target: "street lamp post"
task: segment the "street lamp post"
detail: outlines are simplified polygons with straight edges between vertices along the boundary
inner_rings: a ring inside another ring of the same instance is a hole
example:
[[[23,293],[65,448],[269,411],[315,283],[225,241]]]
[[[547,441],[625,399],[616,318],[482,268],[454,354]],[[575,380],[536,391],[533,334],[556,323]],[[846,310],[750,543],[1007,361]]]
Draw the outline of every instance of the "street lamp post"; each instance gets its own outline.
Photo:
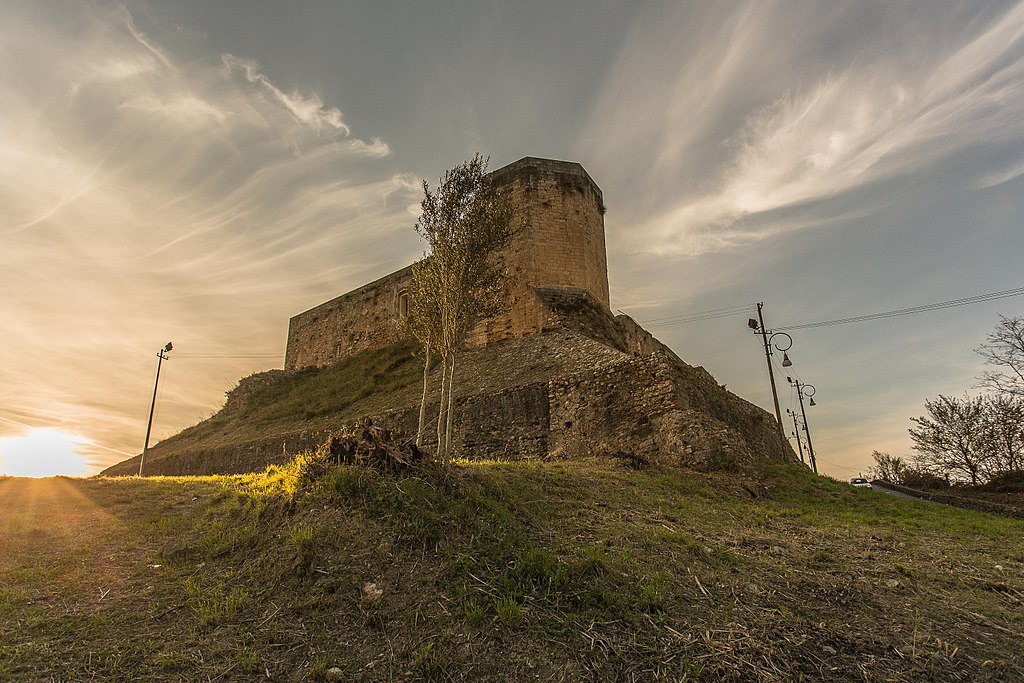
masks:
[[[786,352],[792,347],[792,337],[784,332],[772,332],[765,328],[762,314],[763,302],[757,304],[758,319],[748,319],[748,327],[753,330],[755,334],[761,334],[763,342],[772,392],[775,414],[780,435],[785,439],[784,432],[771,359],[773,346],[777,350],[783,353],[782,367],[790,367],[792,364]],[[774,342],[775,337],[784,337],[788,342],[785,346],[781,346],[778,342]]]
[[[158,364],[152,399],[144,445],[144,449],[141,456],[138,476],[143,476],[143,470],[145,458],[147,453],[154,413],[160,372],[162,361],[170,358],[164,353],[169,353],[173,347],[170,341],[158,352]]]
[[[797,414],[793,411],[787,408],[787,413],[792,417],[794,425],[794,430],[793,434],[796,439],[801,462],[806,465],[806,462],[802,448],[802,444],[799,431],[799,426],[797,420]]]
[[[817,474],[816,460],[805,410],[803,398],[807,397],[811,406],[816,405],[813,397],[816,391],[813,385],[801,383],[799,380],[794,380],[790,377],[787,377],[787,381],[796,388],[800,405],[804,428],[807,438],[809,455],[813,472]]]

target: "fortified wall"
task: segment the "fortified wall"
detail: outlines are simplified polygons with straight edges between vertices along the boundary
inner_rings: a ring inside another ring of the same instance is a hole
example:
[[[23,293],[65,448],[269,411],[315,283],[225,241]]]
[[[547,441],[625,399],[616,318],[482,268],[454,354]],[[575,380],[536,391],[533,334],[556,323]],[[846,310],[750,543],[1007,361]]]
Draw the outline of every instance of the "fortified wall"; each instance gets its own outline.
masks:
[[[490,173],[488,178],[513,207],[513,224],[520,228],[504,255],[511,277],[504,311],[478,323],[468,336],[467,347],[478,348],[500,341],[514,339],[542,332],[550,313],[540,290],[565,289],[588,297],[607,310],[609,302],[602,191],[579,163],[527,157]],[[363,350],[380,348],[396,340],[398,319],[409,311],[412,272],[411,265],[297,315],[290,319],[285,365],[285,370],[328,365]]]

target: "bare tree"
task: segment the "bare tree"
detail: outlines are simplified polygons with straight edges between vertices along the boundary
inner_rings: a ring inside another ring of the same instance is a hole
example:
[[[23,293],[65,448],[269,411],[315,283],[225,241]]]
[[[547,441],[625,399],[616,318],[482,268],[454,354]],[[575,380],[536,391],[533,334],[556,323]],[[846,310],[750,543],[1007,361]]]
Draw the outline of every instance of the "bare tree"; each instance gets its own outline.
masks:
[[[984,398],[980,396],[960,399],[940,395],[937,399],[924,402],[928,415],[911,419],[918,427],[909,431],[916,453],[915,464],[923,470],[941,475],[947,474],[968,478],[972,485],[977,485],[985,472],[989,455],[985,446]]]
[[[507,278],[502,252],[515,234],[511,222],[512,208],[508,201],[500,196],[485,174],[489,159],[477,156],[447,171],[434,192],[424,180],[424,198],[421,203],[422,213],[415,227],[418,234],[428,242],[429,252],[413,269],[414,283],[413,308],[422,310],[413,314],[420,331],[416,336],[426,348],[436,351],[442,359],[440,405],[438,417],[438,458],[448,458],[452,424],[455,357],[457,350],[474,324],[480,319],[494,313],[499,307]],[[420,433],[422,439],[429,367],[425,367]]]
[[[413,290],[410,297],[413,304],[409,308],[405,317],[400,322],[405,334],[417,340],[424,349],[424,360],[423,383],[416,438],[416,447],[423,447],[426,418],[426,408],[429,389],[429,376],[433,351],[441,346],[440,319],[437,300],[430,295],[438,288],[434,280],[437,276],[436,271],[429,267],[430,261],[425,259],[413,264]]]
[[[898,484],[902,483],[904,471],[906,470],[906,464],[901,457],[893,456],[888,453],[880,452],[876,450],[872,452],[871,456],[875,461],[875,465],[870,468],[870,474],[875,478]]]
[[[999,395],[985,398],[983,415],[984,427],[984,447],[988,454],[991,473],[1019,470],[1024,469],[1024,399],[1005,395]]]
[[[986,343],[977,348],[976,352],[984,358],[987,364],[998,369],[984,372],[979,378],[979,386],[993,390],[999,394],[1024,398],[1024,317],[1008,317],[1000,316],[1000,321],[995,330],[988,335]]]

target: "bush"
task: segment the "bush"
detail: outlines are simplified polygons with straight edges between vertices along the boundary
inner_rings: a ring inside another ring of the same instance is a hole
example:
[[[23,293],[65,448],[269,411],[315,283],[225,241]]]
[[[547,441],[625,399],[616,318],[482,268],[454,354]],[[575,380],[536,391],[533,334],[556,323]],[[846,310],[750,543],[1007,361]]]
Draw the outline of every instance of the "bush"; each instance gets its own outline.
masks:
[[[907,468],[906,463],[903,458],[875,450],[871,455],[875,461],[875,465],[870,470],[870,475],[874,478],[902,485],[904,472]]]
[[[988,483],[983,486],[984,489],[999,492],[1024,492],[1024,470],[1011,470],[993,474]]]
[[[945,489],[950,487],[949,480],[934,474],[920,470],[907,468],[903,471],[900,484],[911,488],[936,489]]]

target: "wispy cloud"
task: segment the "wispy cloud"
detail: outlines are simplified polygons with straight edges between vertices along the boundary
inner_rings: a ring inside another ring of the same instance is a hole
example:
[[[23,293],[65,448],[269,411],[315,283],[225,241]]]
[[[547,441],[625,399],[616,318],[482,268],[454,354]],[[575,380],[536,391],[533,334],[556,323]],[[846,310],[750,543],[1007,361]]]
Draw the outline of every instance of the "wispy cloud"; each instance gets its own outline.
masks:
[[[128,109],[150,114],[159,114],[170,118],[187,127],[203,127],[209,122],[224,122],[226,114],[208,102],[192,95],[180,95],[166,100],[160,100],[151,96],[143,96],[127,101],[120,105],[120,109]]]
[[[897,176],[911,174],[970,145],[1000,143],[1019,135],[1024,110],[1024,5],[1016,5],[975,34],[954,34],[929,46],[927,51],[908,55],[888,53],[873,62],[862,53],[848,63],[815,64],[783,35],[803,34],[800,17],[791,17],[765,2],[743,6],[713,27],[714,40],[701,41],[702,53],[650,54],[647,44],[663,49],[667,41],[636,34],[637,43],[626,50],[608,91],[620,100],[647,102],[661,98],[665,104],[633,118],[620,107],[600,107],[592,127],[617,131],[615,135],[590,144],[591,151],[607,159],[623,154],[622,142],[660,147],[645,178],[651,191],[646,206],[634,205],[631,240],[654,252],[693,255],[755,242],[810,223],[804,219],[746,221],[750,217],[820,201]],[[677,70],[671,86],[662,96],[637,90],[653,87],[645,78],[633,78],[644,63]],[[760,97],[766,103],[749,102],[749,114],[736,121],[737,102]],[[765,62],[777,73],[767,73]]]
[[[348,135],[350,131],[342,120],[341,112],[336,107],[327,107],[316,94],[304,96],[296,91],[285,93],[261,73],[257,64],[253,60],[242,59],[226,53],[221,59],[229,73],[240,71],[248,82],[257,86],[274,100],[284,106],[298,121],[311,126],[318,132],[325,128],[336,130]]]
[[[281,87],[266,76],[255,61],[228,55],[184,60],[176,57],[170,33],[155,25],[144,31],[123,10],[105,11],[78,6],[62,26],[26,10],[0,25],[0,59],[10,66],[29,53],[38,56],[27,68],[0,71],[6,104],[0,123],[0,286],[6,294],[0,305],[0,385],[0,418],[75,435],[94,468],[141,448],[156,348],[172,338],[177,349],[239,355],[282,351],[288,316],[411,259],[419,249],[406,209],[420,189],[413,179],[380,165],[391,151],[381,138],[354,138],[340,111],[307,87]],[[252,360],[227,358],[212,364],[183,357],[166,364],[156,432],[157,439],[211,413],[235,379],[254,370]],[[24,432],[25,428],[4,420],[0,435]],[[34,51],[38,44],[61,45],[62,50]],[[264,367],[280,365],[280,359],[267,358]]]

